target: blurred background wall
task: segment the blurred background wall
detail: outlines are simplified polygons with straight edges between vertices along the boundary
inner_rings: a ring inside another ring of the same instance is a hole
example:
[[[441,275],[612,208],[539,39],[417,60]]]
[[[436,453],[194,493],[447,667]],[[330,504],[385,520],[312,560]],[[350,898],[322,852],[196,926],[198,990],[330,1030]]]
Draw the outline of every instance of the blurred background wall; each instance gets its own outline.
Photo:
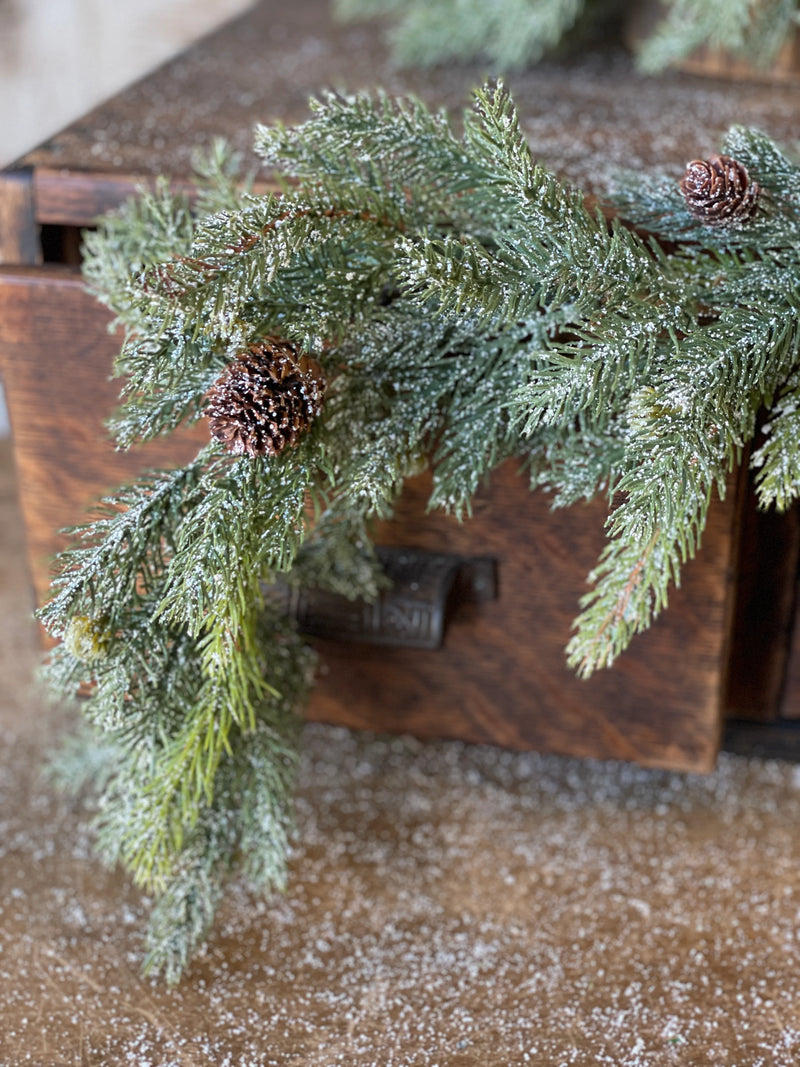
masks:
[[[0,166],[7,164],[110,95],[141,76],[224,21],[252,5],[253,0],[0,0]]]
[[[115,92],[147,73],[192,42],[252,5],[253,0],[0,0],[0,168],[9,164]],[[9,432],[0,390],[0,434]]]

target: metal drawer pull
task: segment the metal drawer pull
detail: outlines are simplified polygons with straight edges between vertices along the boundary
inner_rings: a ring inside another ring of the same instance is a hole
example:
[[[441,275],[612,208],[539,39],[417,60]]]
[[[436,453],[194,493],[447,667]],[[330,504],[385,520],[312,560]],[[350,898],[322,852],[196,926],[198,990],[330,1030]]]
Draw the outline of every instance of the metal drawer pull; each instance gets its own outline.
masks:
[[[376,551],[382,566],[392,585],[374,604],[319,590],[296,590],[285,586],[273,587],[269,595],[280,598],[286,611],[296,619],[301,632],[309,636],[342,641],[422,649],[439,649],[443,643],[448,606],[466,602],[474,603],[497,598],[497,561],[488,557],[469,557],[411,549],[379,546]]]

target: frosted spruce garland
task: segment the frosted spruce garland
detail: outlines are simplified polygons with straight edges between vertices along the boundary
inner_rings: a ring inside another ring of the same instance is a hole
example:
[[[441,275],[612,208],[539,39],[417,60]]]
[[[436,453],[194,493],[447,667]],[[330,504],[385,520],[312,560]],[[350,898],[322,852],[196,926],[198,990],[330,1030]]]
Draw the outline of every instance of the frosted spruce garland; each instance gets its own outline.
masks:
[[[334,11],[343,20],[384,16],[394,57],[401,65],[422,66],[479,59],[490,61],[495,72],[507,72],[534,64],[552,51],[575,49],[593,34],[619,33],[621,24],[636,10],[637,0],[490,0],[332,0]],[[720,49],[759,68],[767,69],[800,22],[797,0],[661,0],[660,16],[636,49],[639,68],[652,73],[666,68],[702,48]]]
[[[299,128],[259,128],[255,143],[269,170],[288,180],[282,196],[254,196],[241,186],[221,148],[204,166],[195,210],[164,186],[108,217],[86,240],[85,278],[127,331],[116,366],[124,391],[110,428],[123,449],[197,419],[207,422],[210,442],[186,468],[149,474],[106,501],[64,554],[43,622],[61,642],[46,668],[52,689],[67,698],[83,686],[85,719],[106,761],[96,777],[98,850],[109,863],[122,863],[155,897],[145,965],[175,981],[209,929],[229,876],[238,871],[263,891],[282,885],[285,876],[299,717],[313,675],[314,655],[262,590],[279,576],[295,585],[375,598],[383,581],[369,537],[372,520],[389,516],[407,474],[428,463],[434,476],[430,506],[468,517],[473,493],[499,462],[515,456],[532,489],[549,492],[556,508],[600,495],[612,503],[606,544],[566,652],[582,676],[609,665],[665,606],[670,586],[699,546],[709,505],[758,430],[765,436],[754,458],[761,504],[788,507],[800,488],[800,171],[761,133],[733,129],[720,154],[690,163],[684,183],[650,176],[631,177],[615,203],[624,223],[587,210],[582,195],[533,162],[509,95],[499,85],[479,91],[457,137],[444,116],[409,98],[325,96]]]

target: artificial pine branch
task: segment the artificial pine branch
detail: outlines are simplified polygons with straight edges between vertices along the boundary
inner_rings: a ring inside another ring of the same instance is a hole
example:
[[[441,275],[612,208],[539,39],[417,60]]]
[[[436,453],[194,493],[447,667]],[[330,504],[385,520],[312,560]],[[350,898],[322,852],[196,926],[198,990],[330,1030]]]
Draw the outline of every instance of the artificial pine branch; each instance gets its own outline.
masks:
[[[668,0],[668,11],[652,35],[641,47],[638,58],[641,68],[648,72],[660,71],[701,47],[720,49],[762,68],[768,66],[797,23],[797,0],[726,0],[722,4],[709,0]]]
[[[487,58],[504,71],[515,70],[535,62],[556,48],[575,26],[596,8],[605,12],[620,5],[610,5],[608,0],[496,0],[489,4],[476,0],[441,0],[433,4],[415,0],[335,0],[334,9],[338,17],[346,20],[384,15],[397,16],[398,20],[389,35],[395,57],[401,64],[427,66],[443,62]]]
[[[204,169],[208,186],[197,213],[163,187],[105,220],[87,242],[87,278],[126,328],[118,363],[123,403],[110,425],[121,447],[174,429],[178,422],[208,418],[210,442],[183,470],[153,473],[106,501],[62,556],[52,599],[40,616],[61,642],[46,669],[54,690],[67,697],[83,687],[85,715],[114,761],[99,779],[100,852],[158,895],[149,936],[148,965],[175,980],[208,930],[228,877],[242,870],[263,889],[282,885],[285,877],[299,709],[310,685],[313,657],[269,593],[275,581],[374,598],[384,583],[369,536],[374,519],[389,517],[405,478],[427,464],[434,475],[430,506],[467,516],[475,490],[501,460],[514,456],[558,507],[600,494],[612,502],[608,538],[567,652],[583,676],[610,664],[665,606],[683,565],[700,547],[709,505],[758,431],[761,499],[786,507],[800,492],[797,417],[800,332],[800,169],[758,132],[735,130],[709,166],[694,161],[690,188],[647,176],[630,177],[618,195],[615,222],[587,209],[581,194],[535,163],[506,90],[498,84],[480,90],[457,138],[443,114],[384,94],[322,97],[303,126],[257,130],[257,146],[286,189],[262,198],[236,186],[229,160],[219,148]],[[289,411],[291,433],[275,422]],[[279,379],[289,393],[269,393]]]
[[[506,73],[529,66],[568,42],[578,28],[585,34],[594,26],[609,26],[629,7],[619,0],[495,0],[490,4],[477,0],[351,0],[334,0],[334,12],[343,20],[384,16],[390,20],[389,39],[395,60],[403,66],[429,66],[450,61],[489,60],[496,71]],[[643,70],[654,74],[703,47],[717,48],[765,69],[798,24],[798,0],[666,0],[666,13],[637,51],[637,62]]]

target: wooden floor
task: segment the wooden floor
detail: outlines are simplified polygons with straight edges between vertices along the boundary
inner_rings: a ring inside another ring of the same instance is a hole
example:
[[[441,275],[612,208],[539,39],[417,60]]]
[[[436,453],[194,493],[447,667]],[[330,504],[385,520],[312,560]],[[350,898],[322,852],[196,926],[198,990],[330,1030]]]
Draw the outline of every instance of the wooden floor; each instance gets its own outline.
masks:
[[[204,954],[174,991],[138,976],[148,903],[119,872],[104,871],[92,854],[89,811],[59,798],[41,777],[46,758],[69,723],[66,714],[44,709],[31,686],[37,653],[9,445],[0,441],[0,1062],[5,1067],[197,1067],[500,1067],[574,1065],[581,1067],[678,1067],[682,1065],[792,1067],[800,1061],[800,773],[791,765],[722,755],[717,772],[707,777],[446,742],[423,743],[315,725],[307,727],[298,794],[298,833],[287,894],[270,902],[253,898],[242,886],[231,891]]]

